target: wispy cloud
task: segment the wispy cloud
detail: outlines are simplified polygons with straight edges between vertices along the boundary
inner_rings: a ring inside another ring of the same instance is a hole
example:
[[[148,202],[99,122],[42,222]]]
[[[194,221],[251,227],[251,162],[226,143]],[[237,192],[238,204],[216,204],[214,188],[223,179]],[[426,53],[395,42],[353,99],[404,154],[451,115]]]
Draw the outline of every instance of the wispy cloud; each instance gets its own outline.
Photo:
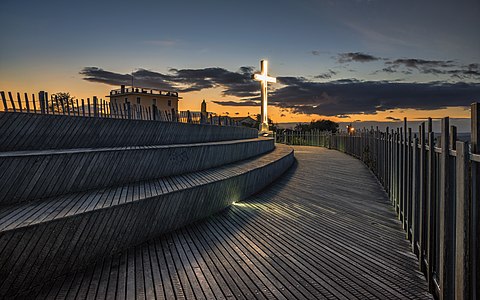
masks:
[[[251,100],[244,101],[217,101],[215,100],[211,102],[224,106],[257,106],[261,103],[257,101],[249,101]]]
[[[329,69],[328,72],[327,72],[314,76],[314,78],[321,79],[329,79],[333,77],[333,76],[338,74],[338,72],[334,71],[331,69]]]
[[[376,57],[371,55],[359,52],[351,52],[347,53],[342,53],[338,54],[338,56],[337,60],[339,63],[356,62],[369,62],[376,61],[381,59],[380,57]]]
[[[384,58],[360,52],[349,52],[345,53],[339,53],[335,58],[338,63],[342,64],[352,62],[371,63],[369,62],[383,61],[384,67],[373,72],[373,74],[382,73],[387,73],[391,74],[398,73],[408,75],[415,73],[426,74],[437,76],[444,76],[444,78],[457,79],[463,80],[468,79],[480,79],[480,63],[473,63],[463,64],[455,60],[433,60],[417,58]],[[330,78],[327,73],[319,75],[317,78]]]

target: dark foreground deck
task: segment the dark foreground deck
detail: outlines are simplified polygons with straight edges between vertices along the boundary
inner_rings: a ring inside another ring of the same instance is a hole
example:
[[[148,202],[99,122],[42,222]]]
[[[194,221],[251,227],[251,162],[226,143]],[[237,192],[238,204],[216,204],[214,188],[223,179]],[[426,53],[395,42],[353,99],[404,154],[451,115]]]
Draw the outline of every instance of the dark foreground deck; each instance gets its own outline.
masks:
[[[298,163],[278,181],[263,192],[235,205],[219,214],[110,258],[84,271],[45,284],[38,298],[161,299],[208,299],[241,298],[314,299],[318,298],[407,299],[431,298],[424,277],[417,269],[418,263],[407,242],[400,224],[382,189],[373,176],[360,161],[334,150],[312,147],[295,147]]]

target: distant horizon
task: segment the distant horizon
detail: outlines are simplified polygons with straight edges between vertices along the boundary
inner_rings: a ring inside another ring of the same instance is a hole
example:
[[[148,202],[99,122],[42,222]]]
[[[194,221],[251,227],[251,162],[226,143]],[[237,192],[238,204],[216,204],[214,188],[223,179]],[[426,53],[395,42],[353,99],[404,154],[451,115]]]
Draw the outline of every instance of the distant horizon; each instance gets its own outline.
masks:
[[[369,129],[373,126],[374,130],[378,125],[379,131],[385,131],[387,127],[390,129],[403,128],[403,121],[356,121],[352,122],[336,122],[339,124],[339,128],[345,130],[346,125],[351,125],[355,128],[362,129],[364,128]],[[450,124],[457,127],[457,134],[470,134],[471,130],[470,118],[449,118]],[[412,128],[412,132],[417,133],[420,125],[424,121],[426,125],[427,120],[409,120],[407,117],[407,124],[409,128]],[[301,123],[306,124],[311,122],[287,122],[285,123],[278,123],[279,128],[284,129],[293,129],[297,124]],[[441,119],[432,119],[433,127],[433,132],[440,133]]]

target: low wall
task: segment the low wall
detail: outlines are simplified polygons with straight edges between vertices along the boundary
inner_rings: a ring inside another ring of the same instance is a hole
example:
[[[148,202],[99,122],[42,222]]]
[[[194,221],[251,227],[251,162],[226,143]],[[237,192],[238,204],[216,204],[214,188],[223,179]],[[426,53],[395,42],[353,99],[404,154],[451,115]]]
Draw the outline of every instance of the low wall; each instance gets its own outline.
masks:
[[[179,176],[166,181],[173,183],[187,181],[195,186],[178,188],[174,191],[149,196],[139,200],[84,212],[10,230],[0,233],[1,246],[0,250],[0,297],[12,297],[23,290],[41,285],[44,281],[84,267],[93,262],[167,232],[208,216],[225,208],[234,202],[241,200],[259,191],[272,182],[287,170],[294,162],[293,149],[280,145],[275,151],[257,158],[202,172]]]
[[[99,118],[55,115],[28,114],[24,113],[0,112],[0,151],[10,151],[56,149],[92,148],[133,146],[160,145],[194,143],[255,138],[258,134],[258,130],[250,128],[229,126],[191,124],[169,122]]]
[[[218,142],[140,147],[88,149],[70,150],[54,150],[19,152],[0,152],[0,165],[3,171],[0,175],[0,206],[25,201],[39,200],[44,198],[68,193],[118,185],[207,169],[245,159],[271,151],[275,148],[273,139],[250,139]]]

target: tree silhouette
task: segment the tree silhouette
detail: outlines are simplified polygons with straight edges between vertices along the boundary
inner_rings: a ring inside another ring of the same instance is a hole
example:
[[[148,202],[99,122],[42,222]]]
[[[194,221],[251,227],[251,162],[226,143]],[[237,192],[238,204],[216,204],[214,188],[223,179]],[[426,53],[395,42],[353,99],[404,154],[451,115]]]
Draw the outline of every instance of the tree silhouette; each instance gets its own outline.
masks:
[[[295,130],[300,131],[309,131],[313,130],[326,131],[330,131],[334,133],[338,130],[339,124],[335,122],[329,120],[325,120],[323,119],[321,120],[313,120],[308,124],[297,124],[295,128]]]
[[[60,112],[67,113],[68,111],[73,112],[75,107],[74,103],[75,99],[75,97],[71,96],[69,92],[59,92],[52,95],[52,100],[49,104],[49,108],[54,111],[60,113]]]

